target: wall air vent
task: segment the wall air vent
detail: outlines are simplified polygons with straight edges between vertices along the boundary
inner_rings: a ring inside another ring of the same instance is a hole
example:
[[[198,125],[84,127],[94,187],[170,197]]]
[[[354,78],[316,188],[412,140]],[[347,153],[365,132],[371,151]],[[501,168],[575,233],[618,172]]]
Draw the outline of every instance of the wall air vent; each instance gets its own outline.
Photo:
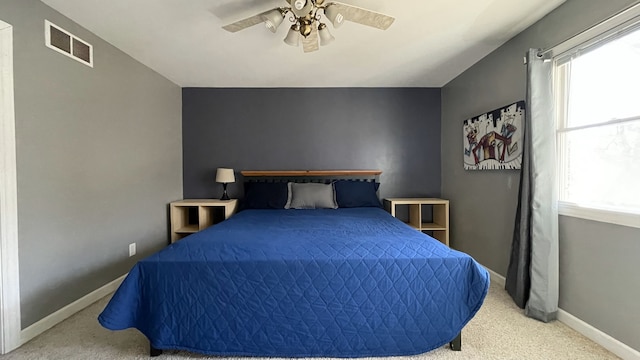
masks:
[[[65,30],[45,19],[45,43],[47,47],[76,60],[88,66],[93,67],[93,46]]]

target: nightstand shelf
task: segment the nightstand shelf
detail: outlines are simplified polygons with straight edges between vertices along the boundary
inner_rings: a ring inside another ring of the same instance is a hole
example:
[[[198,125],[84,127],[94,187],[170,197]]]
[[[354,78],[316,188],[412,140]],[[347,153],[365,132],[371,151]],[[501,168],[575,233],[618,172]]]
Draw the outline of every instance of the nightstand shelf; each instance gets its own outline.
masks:
[[[235,213],[237,206],[237,199],[228,200],[206,199],[187,199],[170,203],[171,239],[172,243],[184,237],[202,230],[220,221],[225,220]]]
[[[448,229],[444,226],[440,224],[432,223],[422,223],[420,229],[421,230],[426,230],[430,231],[439,230],[446,230]]]
[[[199,226],[198,224],[191,224],[182,227],[176,230],[175,229],[175,233],[183,234],[187,234],[194,233],[200,231]]]
[[[389,198],[385,200],[385,208],[390,212],[392,216],[396,217],[396,207],[406,205],[409,209],[409,221],[406,223],[413,228],[420,231],[427,231],[432,233],[432,236],[449,247],[449,201],[444,199],[434,198]],[[432,209],[432,218],[430,222],[423,222],[423,206],[430,206]]]

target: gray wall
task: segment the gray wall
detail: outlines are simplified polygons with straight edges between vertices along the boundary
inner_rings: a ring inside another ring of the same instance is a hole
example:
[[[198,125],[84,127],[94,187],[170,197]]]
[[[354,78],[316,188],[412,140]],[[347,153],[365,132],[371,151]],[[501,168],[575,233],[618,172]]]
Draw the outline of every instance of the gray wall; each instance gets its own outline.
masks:
[[[508,264],[517,200],[519,173],[515,171],[464,171],[462,157],[462,123],[465,119],[516,101],[524,99],[526,82],[523,56],[529,47],[548,48],[608,17],[634,2],[630,0],[568,0],[566,3],[461,74],[442,89],[442,195],[451,199],[451,246],[469,253],[484,265],[505,276]],[[640,296],[640,281],[638,261],[640,230],[560,216],[560,308],[640,351],[640,322],[638,318],[637,300]]]
[[[326,169],[382,169],[380,196],[438,196],[440,192],[440,89],[418,88],[295,88],[273,89],[232,89],[186,88],[183,92],[183,118],[184,196],[196,198],[219,197],[222,191],[220,185],[214,182],[216,167],[230,167],[237,170]],[[240,182],[229,187],[230,196],[238,197],[241,193]]]
[[[37,0],[1,0],[0,19],[14,26],[14,57],[18,186],[19,248],[22,326],[26,327],[127,272],[137,259],[167,244],[167,203],[182,197],[181,110],[181,89],[177,86]],[[93,69],[46,48],[44,44],[44,22],[45,18],[94,45],[95,65]],[[138,256],[128,258],[128,243],[137,242]]]

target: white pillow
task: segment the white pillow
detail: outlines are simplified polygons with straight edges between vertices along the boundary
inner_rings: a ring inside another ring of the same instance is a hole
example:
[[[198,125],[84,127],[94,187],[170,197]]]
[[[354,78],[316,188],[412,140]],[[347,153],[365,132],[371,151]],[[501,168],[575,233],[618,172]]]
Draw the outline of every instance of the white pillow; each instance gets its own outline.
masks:
[[[317,209],[322,208],[337,209],[338,207],[335,195],[333,184],[311,183],[296,183],[288,182],[288,198],[284,209]]]

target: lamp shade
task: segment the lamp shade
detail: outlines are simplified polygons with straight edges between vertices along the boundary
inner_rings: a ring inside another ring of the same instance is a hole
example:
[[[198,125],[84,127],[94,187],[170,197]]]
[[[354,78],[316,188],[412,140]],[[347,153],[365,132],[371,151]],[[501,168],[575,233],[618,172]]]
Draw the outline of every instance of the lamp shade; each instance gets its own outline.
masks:
[[[341,14],[339,10],[335,5],[331,4],[326,7],[324,11],[325,16],[327,17],[329,21],[333,24],[334,28],[337,28],[341,26],[344,20],[344,16]]]
[[[216,174],[216,182],[221,183],[234,183],[235,179],[234,170],[229,168],[218,168]]]

